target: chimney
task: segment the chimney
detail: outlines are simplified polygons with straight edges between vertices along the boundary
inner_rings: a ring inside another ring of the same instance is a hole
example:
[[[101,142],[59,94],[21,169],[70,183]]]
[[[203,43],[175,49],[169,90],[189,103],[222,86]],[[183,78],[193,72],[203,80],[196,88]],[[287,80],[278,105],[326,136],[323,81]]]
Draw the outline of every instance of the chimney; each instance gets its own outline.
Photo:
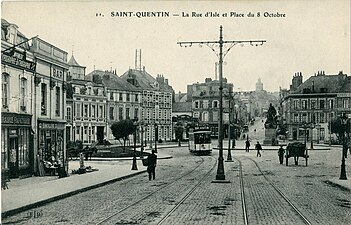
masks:
[[[312,93],[314,93],[314,87],[315,89],[314,82],[314,81],[312,81]]]

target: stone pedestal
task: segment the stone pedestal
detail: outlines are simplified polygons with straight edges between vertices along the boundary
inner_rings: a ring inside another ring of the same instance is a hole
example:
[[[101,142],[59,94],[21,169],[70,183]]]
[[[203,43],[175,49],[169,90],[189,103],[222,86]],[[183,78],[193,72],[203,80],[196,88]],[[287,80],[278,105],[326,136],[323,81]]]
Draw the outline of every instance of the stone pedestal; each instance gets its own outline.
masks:
[[[278,141],[276,137],[276,129],[274,128],[265,128],[265,138],[263,142],[264,145],[272,145],[272,139],[276,140],[275,141],[274,145],[275,145],[279,144],[277,143]]]

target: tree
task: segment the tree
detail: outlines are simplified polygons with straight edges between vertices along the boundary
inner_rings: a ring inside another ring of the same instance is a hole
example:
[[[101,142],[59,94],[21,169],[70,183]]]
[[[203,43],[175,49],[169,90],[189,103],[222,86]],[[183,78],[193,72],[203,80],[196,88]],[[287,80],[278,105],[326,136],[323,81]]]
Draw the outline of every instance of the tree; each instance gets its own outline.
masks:
[[[329,125],[330,126],[331,133],[337,134],[336,135],[338,139],[340,143],[341,142],[342,142],[343,133],[344,131],[346,132],[347,136],[349,136],[351,128],[351,123],[350,119],[347,120],[347,124],[345,125],[343,125],[341,120],[340,117],[336,117],[338,118],[333,119]]]
[[[113,123],[111,126],[112,133],[116,140],[118,140],[122,139],[123,141],[123,150],[125,153],[125,148],[126,140],[128,140],[128,136],[136,131],[136,126],[134,125],[132,120],[126,119],[128,120],[123,120]]]
[[[175,128],[175,136],[178,141],[178,146],[181,146],[181,142],[183,135],[184,128],[183,127],[181,123],[179,122],[175,125],[174,130]]]

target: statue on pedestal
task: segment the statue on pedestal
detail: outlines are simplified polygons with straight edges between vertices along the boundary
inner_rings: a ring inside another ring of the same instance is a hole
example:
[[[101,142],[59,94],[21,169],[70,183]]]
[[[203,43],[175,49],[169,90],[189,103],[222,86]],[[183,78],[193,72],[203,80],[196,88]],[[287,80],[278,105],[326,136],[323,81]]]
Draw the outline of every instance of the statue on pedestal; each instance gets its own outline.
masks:
[[[265,127],[266,129],[271,128],[275,129],[277,126],[277,117],[276,113],[277,114],[276,110],[272,105],[272,104],[271,102],[267,113],[267,119],[265,123]]]

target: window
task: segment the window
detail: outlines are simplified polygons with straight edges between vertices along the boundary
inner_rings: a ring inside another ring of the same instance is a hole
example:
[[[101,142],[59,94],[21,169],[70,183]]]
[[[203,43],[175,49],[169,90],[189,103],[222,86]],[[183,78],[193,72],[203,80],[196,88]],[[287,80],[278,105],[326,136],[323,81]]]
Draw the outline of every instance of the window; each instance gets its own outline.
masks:
[[[334,101],[335,100],[331,99],[329,101],[329,108],[332,109],[334,108]]]
[[[80,126],[77,126],[76,129],[77,136],[78,135],[80,134]]]
[[[324,123],[325,121],[324,113],[320,113],[320,123]]]
[[[294,100],[293,103],[294,107],[293,105],[294,109],[298,109],[298,100]]]
[[[110,107],[109,110],[109,112],[110,120],[114,120],[114,107]]]
[[[20,107],[21,111],[26,111],[26,103],[25,99],[26,95],[27,81],[25,78],[21,78],[20,85]]]
[[[130,119],[130,109],[128,108],[126,108],[126,119]]]
[[[67,109],[66,114],[66,120],[71,120],[72,119],[71,116],[71,107],[67,107],[66,111]]]
[[[325,107],[325,101],[324,100],[320,100],[320,109],[324,109]]]
[[[47,84],[43,83],[41,85],[41,115],[46,115],[47,109]]]
[[[87,134],[88,126],[84,126],[84,134],[86,135]]]
[[[126,101],[129,102],[130,100],[130,94],[128,92],[126,95]]]
[[[199,108],[199,102],[197,101],[195,101],[195,108]]]
[[[294,115],[293,119],[294,117],[293,121],[296,123],[300,121],[299,120],[298,117],[299,119],[298,114],[294,114]]]
[[[213,108],[218,108],[218,101],[213,101]]]
[[[202,121],[204,122],[208,122],[209,120],[208,112],[203,112],[202,117]]]
[[[96,108],[96,106],[94,105],[92,105],[91,112],[91,117],[95,118]]]
[[[139,115],[139,110],[140,109],[136,108],[134,110],[134,118],[137,118],[138,120],[139,116],[138,113]]]
[[[80,118],[81,114],[80,116],[81,108],[81,104],[77,103],[76,106],[76,117]]]
[[[302,100],[302,109],[307,109],[307,100]]]
[[[349,99],[343,99],[343,108],[347,109],[348,107],[349,109]]]
[[[103,118],[103,106],[99,106],[99,118]]]
[[[119,93],[119,100],[122,101],[123,101],[123,97],[122,93]]]
[[[311,101],[311,109],[316,109],[316,101]]]
[[[8,102],[9,86],[9,75],[7,73],[3,73],[2,76],[2,104],[4,108],[8,108]]]
[[[194,118],[199,118],[200,117],[200,113],[198,112],[194,112],[193,115]]]
[[[113,97],[114,93],[112,91],[110,94],[110,100],[114,100],[114,95]]]
[[[29,139],[29,130],[26,128],[19,128],[18,130],[19,134],[18,139],[18,158],[19,166],[27,166],[29,163],[29,145],[28,147]]]
[[[88,105],[85,104],[84,107],[84,117],[88,117]]]
[[[135,94],[135,102],[138,102],[138,94]]]
[[[119,120],[123,120],[123,109],[121,106],[119,109]]]
[[[303,122],[307,122],[307,113],[303,113],[302,116],[302,120]]]
[[[55,114],[56,116],[60,116],[60,87],[56,87],[56,107]]]

